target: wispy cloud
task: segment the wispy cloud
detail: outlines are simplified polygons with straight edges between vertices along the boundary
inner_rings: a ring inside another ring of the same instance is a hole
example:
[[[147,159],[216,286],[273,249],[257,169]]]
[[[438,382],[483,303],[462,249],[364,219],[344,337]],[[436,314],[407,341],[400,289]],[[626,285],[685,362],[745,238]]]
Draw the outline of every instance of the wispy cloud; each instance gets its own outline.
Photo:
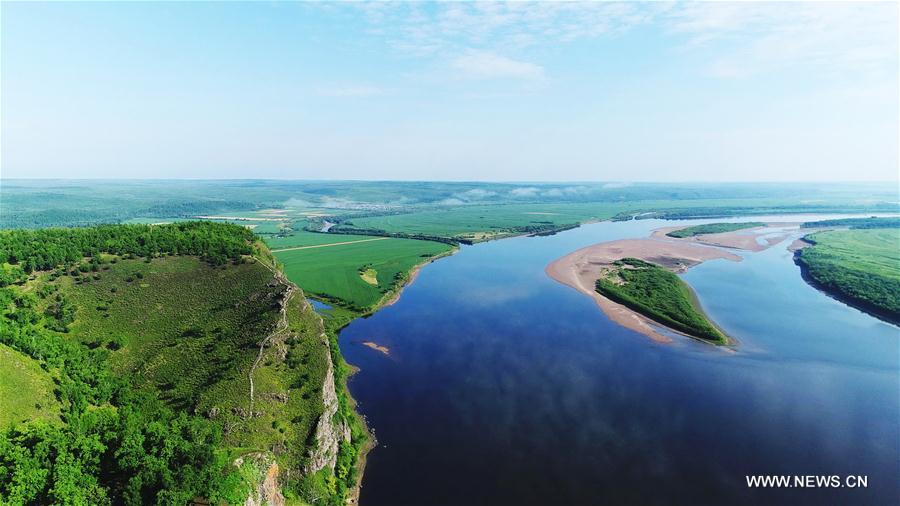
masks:
[[[897,64],[897,4],[893,2],[822,3],[818,2],[700,2],[666,3],[570,2],[499,2],[395,3],[360,3],[370,23],[370,32],[385,39],[394,50],[406,55],[449,61],[451,67],[467,75],[488,78],[498,76],[527,78],[544,77],[544,69],[534,62],[534,53],[569,42],[622,34],[639,27],[652,26],[672,38],[672,47],[682,51],[715,49],[706,73],[719,77],[741,77],[773,71],[795,65],[832,72],[849,71],[876,71]]]
[[[535,80],[544,78],[544,68],[533,63],[515,60],[492,52],[471,50],[453,59],[450,65],[454,72],[455,77],[462,79],[516,79]]]
[[[683,37],[683,50],[714,48],[718,55],[707,70],[716,77],[744,77],[792,66],[838,73],[846,71],[876,73],[897,65],[897,4],[892,2],[874,3],[835,3],[789,2],[782,3],[711,2],[680,4],[661,13],[660,23],[670,34]]]

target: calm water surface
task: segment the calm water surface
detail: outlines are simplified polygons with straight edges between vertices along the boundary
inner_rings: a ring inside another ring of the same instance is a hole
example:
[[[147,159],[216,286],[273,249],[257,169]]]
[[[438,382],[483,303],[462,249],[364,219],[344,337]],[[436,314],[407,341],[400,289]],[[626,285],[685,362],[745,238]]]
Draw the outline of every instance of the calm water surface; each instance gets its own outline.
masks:
[[[350,389],[377,436],[379,445],[369,456],[361,497],[363,506],[413,504],[732,504],[791,503],[896,504],[900,498],[900,337],[898,329],[833,300],[805,284],[784,243],[761,253],[746,254],[743,263],[715,260],[694,268],[685,275],[713,320],[742,343],[734,354],[688,340],[660,346],[609,321],[588,298],[548,278],[543,271],[548,262],[581,247],[605,240],[647,236],[652,229],[677,223],[651,220],[590,225],[549,237],[508,239],[474,246],[425,267],[398,303],[348,326],[339,337],[345,358],[362,369],[350,382]],[[867,475],[867,489],[747,490],[747,474],[824,475]],[[358,343],[367,339],[391,348],[389,358]]]

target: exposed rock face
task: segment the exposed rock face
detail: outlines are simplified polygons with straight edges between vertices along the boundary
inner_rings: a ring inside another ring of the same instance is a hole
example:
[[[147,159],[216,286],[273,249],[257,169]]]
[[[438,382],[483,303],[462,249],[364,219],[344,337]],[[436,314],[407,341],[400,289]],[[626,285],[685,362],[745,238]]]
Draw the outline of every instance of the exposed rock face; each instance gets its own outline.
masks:
[[[336,424],[334,419],[338,409],[338,401],[336,393],[332,359],[326,336],[323,332],[321,336],[327,351],[327,361],[328,365],[323,384],[322,394],[324,409],[322,414],[317,423],[315,435],[315,445],[310,452],[310,460],[306,467],[306,473],[313,473],[327,467],[333,471],[336,464],[339,442],[346,437],[349,430],[343,430]]]
[[[249,494],[243,506],[284,506],[285,500],[278,483],[279,469],[278,464],[262,453],[252,455],[254,465],[259,466],[260,469],[266,468],[264,478],[261,482],[257,484],[257,489]],[[235,464],[240,465],[243,459],[238,459]]]

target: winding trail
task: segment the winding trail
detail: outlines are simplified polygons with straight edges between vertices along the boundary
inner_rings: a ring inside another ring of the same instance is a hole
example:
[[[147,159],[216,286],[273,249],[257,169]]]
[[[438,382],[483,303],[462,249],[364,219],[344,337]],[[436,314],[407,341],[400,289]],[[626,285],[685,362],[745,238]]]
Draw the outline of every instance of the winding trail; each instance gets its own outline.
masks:
[[[255,389],[253,375],[263,356],[266,347],[272,339],[288,329],[287,310],[289,302],[296,290],[296,285],[286,279],[283,273],[264,262],[257,260],[261,264],[273,273],[276,280],[287,288],[281,303],[280,314],[280,318],[274,329],[261,341],[259,351],[256,359],[250,369],[248,375],[250,386],[250,390],[249,395],[250,399],[249,410],[252,411]]]

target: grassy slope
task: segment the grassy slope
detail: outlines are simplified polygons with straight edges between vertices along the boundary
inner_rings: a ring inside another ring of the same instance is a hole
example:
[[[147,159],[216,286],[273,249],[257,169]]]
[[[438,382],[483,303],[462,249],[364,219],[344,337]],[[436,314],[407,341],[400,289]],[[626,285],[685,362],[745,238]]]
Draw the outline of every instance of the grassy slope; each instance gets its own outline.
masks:
[[[727,338],[711,323],[697,306],[689,287],[673,273],[659,266],[636,259],[624,259],[617,262],[613,268],[606,270],[597,282],[596,288],[599,293],[669,327],[716,344],[727,344]]]
[[[744,223],[713,223],[688,227],[673,231],[666,234],[671,237],[681,238],[692,237],[698,235],[720,233],[736,231],[763,226],[765,224],[761,222],[748,222]]]
[[[814,245],[798,251],[797,261],[815,284],[844,301],[878,315],[896,323],[900,322],[900,229],[841,230],[818,232],[806,237]]]
[[[151,261],[123,260],[99,272],[99,279],[80,284],[67,276],[59,278],[66,294],[77,306],[77,318],[70,331],[72,337],[90,345],[107,345],[118,336],[124,346],[110,355],[115,372],[133,377],[138,385],[158,392],[169,404],[188,411],[205,414],[222,424],[226,443],[238,452],[284,448],[280,458],[283,468],[298,469],[303,465],[315,424],[322,411],[321,389],[326,367],[326,350],[319,337],[317,318],[298,295],[292,299],[289,316],[297,337],[284,344],[285,360],[270,348],[254,374],[257,395],[252,409],[261,415],[248,418],[241,416],[241,410],[249,411],[249,382],[247,374],[259,351],[258,343],[265,337],[277,319],[276,297],[282,289],[268,286],[274,276],[258,262],[214,268],[192,257],[167,257]],[[272,395],[286,393],[288,402],[281,402]]]
[[[28,356],[17,351],[4,344],[0,344],[0,414],[0,430],[17,423],[35,419],[58,420],[59,414],[59,405],[53,393],[55,387],[52,376],[41,368],[37,361]]]
[[[405,277],[410,269],[433,256],[448,252],[453,248],[449,245],[436,242],[391,238],[382,240],[320,248],[279,252],[274,254],[284,266],[285,275],[309,294],[324,298],[338,298],[360,309],[368,308],[378,303],[387,292],[394,288],[400,279]],[[359,273],[361,269],[370,268],[376,271],[378,285],[372,285],[363,280]]]

